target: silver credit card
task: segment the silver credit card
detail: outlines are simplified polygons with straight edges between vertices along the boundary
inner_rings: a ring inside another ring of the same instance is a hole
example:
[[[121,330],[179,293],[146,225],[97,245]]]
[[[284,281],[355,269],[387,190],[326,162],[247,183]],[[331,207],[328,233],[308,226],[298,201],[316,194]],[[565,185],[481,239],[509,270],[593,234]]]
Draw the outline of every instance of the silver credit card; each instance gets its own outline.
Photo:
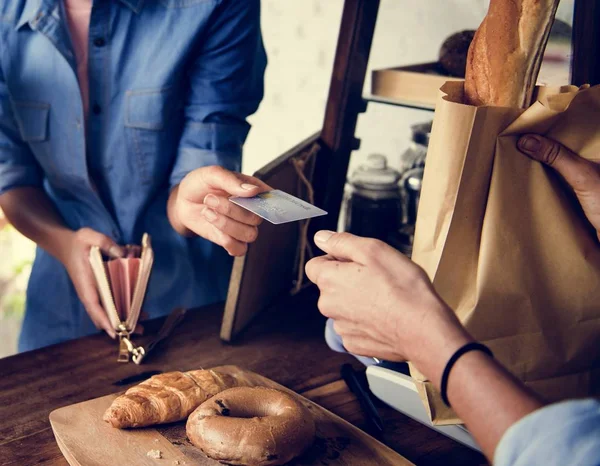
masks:
[[[320,216],[327,215],[327,212],[305,201],[280,190],[272,190],[250,198],[238,197],[231,197],[229,200],[237,205],[254,213],[264,219],[274,224],[281,224]]]

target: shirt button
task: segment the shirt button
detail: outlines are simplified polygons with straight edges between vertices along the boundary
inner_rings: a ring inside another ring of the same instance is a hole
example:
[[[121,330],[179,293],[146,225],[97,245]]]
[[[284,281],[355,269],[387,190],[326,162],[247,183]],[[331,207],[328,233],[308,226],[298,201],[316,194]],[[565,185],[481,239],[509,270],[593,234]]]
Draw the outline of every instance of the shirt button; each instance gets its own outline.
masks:
[[[96,38],[93,43],[97,47],[104,47],[106,44],[106,42],[104,38],[98,37],[100,38]]]
[[[101,106],[100,105],[96,103],[95,105],[94,103],[92,110],[95,115],[97,115],[101,114],[102,110]]]

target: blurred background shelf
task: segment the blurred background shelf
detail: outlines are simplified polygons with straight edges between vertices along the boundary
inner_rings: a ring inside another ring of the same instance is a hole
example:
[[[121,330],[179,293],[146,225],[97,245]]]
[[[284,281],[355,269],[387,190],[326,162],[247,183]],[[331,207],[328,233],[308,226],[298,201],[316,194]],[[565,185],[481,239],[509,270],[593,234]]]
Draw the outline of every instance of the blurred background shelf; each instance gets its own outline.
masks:
[[[370,103],[376,103],[400,107],[421,110],[431,112],[435,110],[435,105],[430,103],[391,98],[375,95],[369,94],[371,95],[364,95],[363,98],[364,101]]]

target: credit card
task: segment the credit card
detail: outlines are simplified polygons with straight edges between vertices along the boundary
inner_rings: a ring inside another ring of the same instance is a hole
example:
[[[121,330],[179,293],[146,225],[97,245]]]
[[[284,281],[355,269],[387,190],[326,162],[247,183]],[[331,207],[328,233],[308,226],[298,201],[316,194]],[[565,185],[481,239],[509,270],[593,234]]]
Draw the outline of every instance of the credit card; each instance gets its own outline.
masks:
[[[232,197],[228,199],[235,204],[254,213],[264,219],[274,224],[281,224],[326,215],[327,212],[308,203],[303,200],[284,192],[280,190],[272,190],[250,198],[238,197]]]

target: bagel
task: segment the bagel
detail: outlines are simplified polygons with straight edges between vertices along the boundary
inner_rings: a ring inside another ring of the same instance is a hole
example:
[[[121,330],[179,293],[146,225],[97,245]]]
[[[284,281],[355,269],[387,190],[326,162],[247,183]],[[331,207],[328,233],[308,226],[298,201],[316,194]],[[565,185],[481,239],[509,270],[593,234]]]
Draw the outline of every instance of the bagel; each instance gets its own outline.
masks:
[[[305,406],[290,395],[281,391],[264,387],[238,387],[225,390],[201,404],[188,418],[186,429],[189,440],[209,457],[221,462],[234,465],[264,466],[285,464],[306,450],[314,442],[315,426],[313,416]]]

